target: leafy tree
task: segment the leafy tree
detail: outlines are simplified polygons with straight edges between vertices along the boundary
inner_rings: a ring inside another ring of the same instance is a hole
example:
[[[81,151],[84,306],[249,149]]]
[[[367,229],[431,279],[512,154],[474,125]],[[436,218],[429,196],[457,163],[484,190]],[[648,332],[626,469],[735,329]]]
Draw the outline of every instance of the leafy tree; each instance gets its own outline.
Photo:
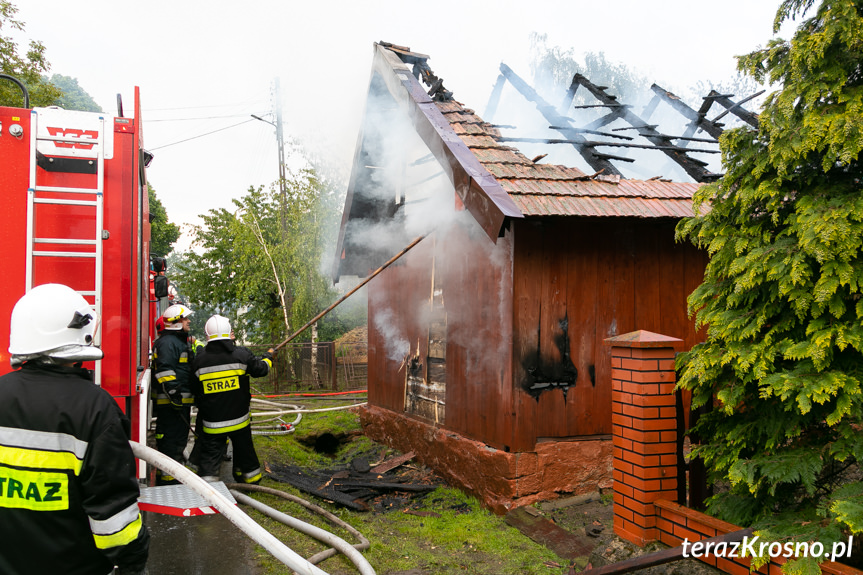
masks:
[[[78,80],[75,78],[58,74],[53,74],[49,81],[62,92],[55,104],[67,110],[72,110],[94,112],[104,112],[101,108],[85,90],[78,84]]]
[[[738,60],[738,67],[759,82],[780,86],[765,100],[758,129],[739,128],[725,132],[720,142],[727,173],[718,183],[699,189],[694,204],[711,208],[706,215],[682,221],[677,233],[709,251],[711,257],[703,282],[688,300],[700,324],[708,326],[708,340],[680,357],[680,386],[693,391],[693,405],[715,406],[695,427],[707,442],[697,450],[717,481],[727,482],[730,489],[710,499],[707,510],[733,523],[764,527],[769,537],[828,542],[863,532],[863,488],[858,469],[863,457],[863,202],[860,155],[863,144],[863,0],[823,0],[810,18],[803,21],[789,42],[778,39]],[[774,32],[785,19],[808,15],[815,0],[784,0],[777,11]],[[818,573],[817,558],[790,561],[784,570],[803,569]]]
[[[277,343],[320,311],[330,296],[327,281],[318,268],[323,246],[322,231],[336,213],[327,200],[329,196],[312,170],[306,170],[286,180],[287,198],[286,212],[287,232],[282,240],[280,221],[280,199],[278,190],[250,189],[243,197],[233,200],[235,210],[215,209],[201,216],[205,223],[195,228],[196,251],[190,252],[178,265],[179,273],[174,279],[192,303],[203,302],[232,319],[238,336],[252,342]],[[309,337],[306,333],[298,341]]]
[[[650,85],[647,79],[628,68],[624,64],[608,62],[603,52],[588,52],[583,55],[584,62],[576,61],[573,48],[563,49],[557,46],[547,47],[547,34],[532,33],[530,38],[533,57],[531,65],[535,86],[551,91],[556,96],[563,94],[568,89],[575,74],[580,73],[594,83],[608,87],[608,93],[616,95],[621,102],[635,101]],[[582,102],[586,94],[576,92],[576,102]]]
[[[45,56],[45,46],[40,42],[31,40],[26,53],[20,54],[18,45],[12,37],[5,34],[6,31],[13,30],[24,31],[25,24],[14,18],[18,10],[9,0],[0,0],[0,73],[15,77],[27,87],[30,97],[30,106],[45,106],[54,104],[62,91],[41,76],[51,67]],[[19,87],[7,80],[0,80],[0,105],[15,106],[23,106],[23,100]]]
[[[165,256],[172,251],[173,245],[177,240],[181,234],[179,226],[168,221],[167,213],[161,202],[157,197],[155,191],[152,186],[148,183],[149,210],[151,215],[151,237],[150,250],[152,254],[156,255]]]

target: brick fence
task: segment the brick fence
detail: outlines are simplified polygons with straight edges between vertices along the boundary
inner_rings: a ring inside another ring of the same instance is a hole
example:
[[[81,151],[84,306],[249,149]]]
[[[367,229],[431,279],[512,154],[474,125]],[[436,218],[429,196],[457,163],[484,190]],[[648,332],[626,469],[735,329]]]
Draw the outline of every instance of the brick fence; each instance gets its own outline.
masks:
[[[685,482],[685,477],[678,478],[678,440],[674,358],[682,340],[644,331],[637,331],[604,340],[612,349],[612,393],[614,530],[617,535],[640,546],[656,540],[673,547],[681,545],[685,538],[692,542],[740,530],[737,526],[716,519],[678,504],[678,481]],[[747,575],[751,561],[747,558],[725,559],[710,555],[699,560],[733,575]],[[835,575],[863,575],[863,571],[837,563],[821,563],[822,572]],[[780,559],[760,568],[757,573],[779,575],[784,560]]]

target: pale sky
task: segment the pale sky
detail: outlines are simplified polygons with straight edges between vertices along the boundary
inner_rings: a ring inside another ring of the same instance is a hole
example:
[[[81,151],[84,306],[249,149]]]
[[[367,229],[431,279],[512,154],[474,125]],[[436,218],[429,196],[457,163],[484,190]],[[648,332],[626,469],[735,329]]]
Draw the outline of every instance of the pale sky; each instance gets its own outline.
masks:
[[[285,134],[333,164],[349,170],[369,81],[374,41],[391,42],[431,56],[430,66],[459,101],[482,114],[502,62],[530,81],[530,33],[548,34],[547,45],[573,49],[578,59],[585,52],[604,52],[609,61],[621,63],[678,94],[701,80],[721,81],[735,76],[735,58],[768,43],[778,0],[727,0],[721,4],[699,0],[568,0],[501,1],[439,0],[432,2],[392,1],[192,0],[133,2],[126,0],[13,0],[26,27],[24,38],[43,41],[53,73],[75,77],[108,114],[116,115],[116,94],[121,93],[127,115],[132,108],[134,86],[140,86],[143,108],[145,147],[156,155],[147,175],[174,223],[198,222],[197,216],[212,208],[226,207],[251,186],[272,184],[278,177],[276,138],[272,126],[250,118],[250,113],[273,120],[273,79],[280,78]]]

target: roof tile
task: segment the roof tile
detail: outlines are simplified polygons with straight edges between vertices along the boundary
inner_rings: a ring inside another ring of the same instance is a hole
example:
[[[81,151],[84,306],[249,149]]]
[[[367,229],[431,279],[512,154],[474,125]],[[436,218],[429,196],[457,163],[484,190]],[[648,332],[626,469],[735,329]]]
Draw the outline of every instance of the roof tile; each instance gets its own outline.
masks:
[[[437,102],[438,107],[457,134],[489,173],[493,175],[526,216],[549,216],[664,217],[680,218],[692,216],[692,196],[701,184],[651,180],[645,181],[624,179],[614,182],[594,180],[577,168],[550,164],[534,163],[517,149],[503,144],[496,139],[500,134],[499,130],[456,101]]]

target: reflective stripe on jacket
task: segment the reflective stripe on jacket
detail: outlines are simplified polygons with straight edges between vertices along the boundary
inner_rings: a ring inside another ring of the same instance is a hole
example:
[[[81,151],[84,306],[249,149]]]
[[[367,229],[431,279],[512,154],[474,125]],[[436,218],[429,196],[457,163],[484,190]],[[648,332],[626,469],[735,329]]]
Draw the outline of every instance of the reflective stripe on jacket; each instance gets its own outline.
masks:
[[[204,433],[211,434],[227,433],[250,425],[250,377],[262,377],[267,375],[272,364],[268,358],[258,358],[244,347],[236,346],[232,340],[217,340],[208,343],[203,351],[196,356],[192,365],[192,388],[198,408],[198,416],[201,420]]]
[[[194,403],[194,397],[190,390],[191,364],[194,355],[188,340],[188,333],[184,331],[167,331],[163,332],[155,341],[153,347],[153,372],[155,381],[152,387],[151,395],[158,405],[167,405],[173,402],[177,405]]]
[[[143,568],[147,557],[149,538],[136,503],[139,493],[134,460],[129,443],[130,425],[111,395],[93,384],[86,370],[27,362],[20,370],[0,377],[0,539],[3,549],[0,555],[0,574],[61,573],[76,575],[105,575],[116,565]]]

